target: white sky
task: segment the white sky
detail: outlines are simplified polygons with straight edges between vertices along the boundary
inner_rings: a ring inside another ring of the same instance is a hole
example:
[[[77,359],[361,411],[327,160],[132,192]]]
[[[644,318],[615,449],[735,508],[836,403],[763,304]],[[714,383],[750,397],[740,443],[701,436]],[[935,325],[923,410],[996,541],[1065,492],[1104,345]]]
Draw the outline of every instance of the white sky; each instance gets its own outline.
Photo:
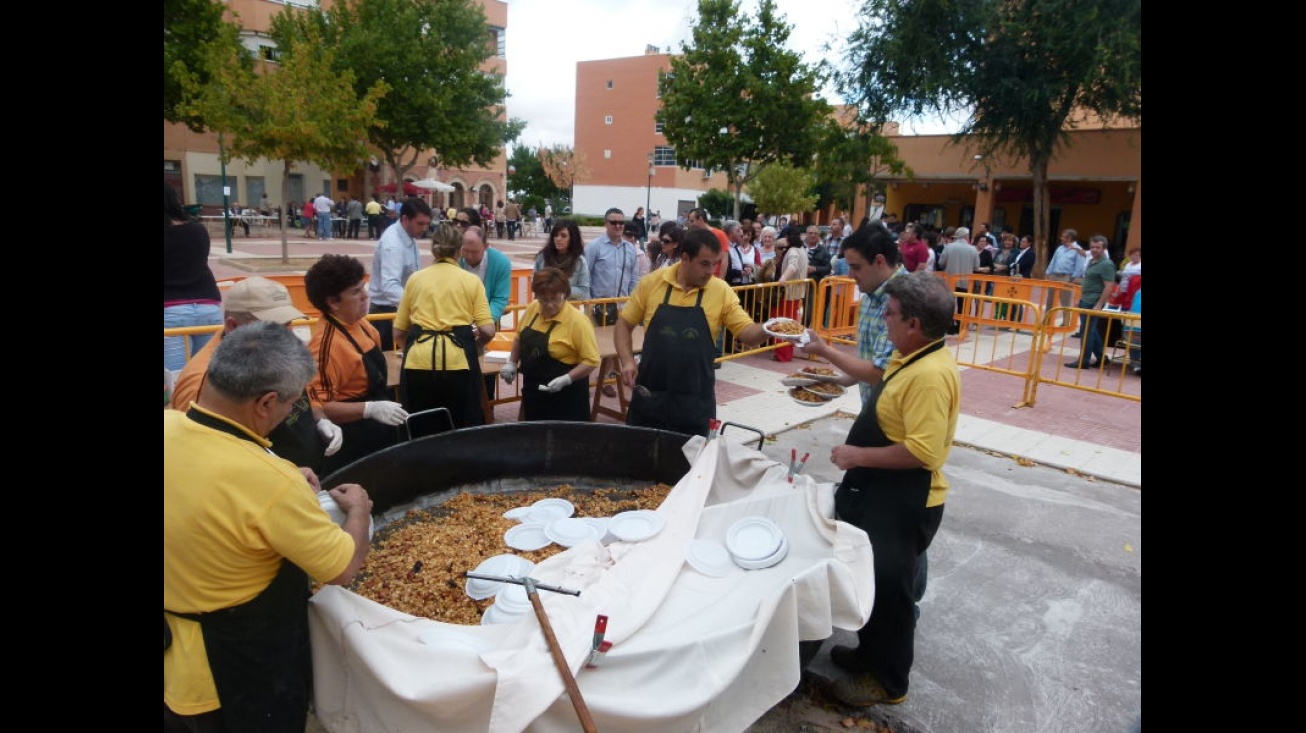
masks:
[[[646,45],[656,45],[664,52],[679,53],[681,43],[687,40],[697,15],[697,0],[508,0],[508,28],[506,37],[508,106],[508,117],[525,120],[527,125],[517,144],[532,147],[574,143],[575,75],[577,62],[643,55]],[[857,27],[856,16],[861,0],[775,0],[778,13],[792,28],[787,47],[802,52],[810,65],[827,56],[834,62],[843,59],[843,39]],[[927,134],[953,131],[948,126],[932,122],[903,122],[903,134]],[[751,15],[756,10],[756,0],[740,0],[741,8]],[[824,97],[831,103],[841,102],[829,91]],[[832,53],[822,50],[828,44],[834,44]]]

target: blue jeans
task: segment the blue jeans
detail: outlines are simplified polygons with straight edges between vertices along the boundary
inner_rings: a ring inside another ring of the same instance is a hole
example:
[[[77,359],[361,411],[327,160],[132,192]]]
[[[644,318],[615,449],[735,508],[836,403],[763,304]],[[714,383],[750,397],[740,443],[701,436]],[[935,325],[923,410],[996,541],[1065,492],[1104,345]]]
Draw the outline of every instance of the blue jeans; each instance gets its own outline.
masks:
[[[317,233],[320,240],[324,240],[332,238],[332,216],[330,212],[317,212],[316,217]]]
[[[1081,348],[1080,363],[1084,364],[1100,362],[1103,355],[1104,345],[1102,334],[1099,329],[1100,319],[1085,317],[1081,313]],[[1077,307],[1085,309],[1092,309],[1096,301],[1081,301]]]
[[[208,325],[221,325],[223,321],[222,306],[214,304],[183,304],[164,308],[164,329],[171,328]],[[206,345],[213,334],[190,335],[190,353],[186,353],[186,336],[164,337],[164,346],[165,368],[175,372],[180,371],[186,363],[188,356],[192,356]]]

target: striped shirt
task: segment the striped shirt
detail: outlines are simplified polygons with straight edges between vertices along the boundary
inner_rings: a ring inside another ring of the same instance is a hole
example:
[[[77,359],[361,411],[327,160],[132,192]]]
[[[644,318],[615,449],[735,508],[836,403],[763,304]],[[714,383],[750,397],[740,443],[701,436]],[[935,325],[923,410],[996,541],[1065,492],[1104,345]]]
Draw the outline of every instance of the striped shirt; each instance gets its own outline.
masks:
[[[886,370],[894,348],[888,337],[888,333],[883,314],[889,300],[889,295],[885,292],[887,284],[895,278],[908,274],[905,268],[900,264],[893,274],[872,293],[862,293],[858,321],[858,352],[861,359],[872,362],[880,370]],[[868,401],[871,385],[859,381],[859,388],[864,408]]]

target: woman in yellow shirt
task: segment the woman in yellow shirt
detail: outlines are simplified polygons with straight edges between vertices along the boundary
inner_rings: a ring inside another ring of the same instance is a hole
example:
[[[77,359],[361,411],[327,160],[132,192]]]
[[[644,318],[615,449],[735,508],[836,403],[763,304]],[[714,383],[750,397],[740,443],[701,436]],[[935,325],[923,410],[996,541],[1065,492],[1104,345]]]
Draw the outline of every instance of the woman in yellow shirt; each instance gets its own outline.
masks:
[[[484,286],[476,275],[460,268],[459,261],[463,241],[461,231],[447,222],[441,222],[434,232],[431,245],[434,263],[414,273],[406,284],[394,322],[395,342],[404,359],[401,375],[401,398],[406,410],[411,413],[442,407],[449,409],[455,429],[485,424],[480,400],[484,390],[478,359],[478,343],[489,341],[495,333]]]
[[[523,379],[522,394],[523,419],[527,421],[546,420],[590,421],[588,378],[600,362],[593,323],[585,314],[566,302],[572,289],[568,276],[558,267],[545,267],[534,274],[531,287],[535,297],[521,317],[522,326],[512,347],[509,361],[501,371],[501,377],[510,384],[515,380],[519,364]]]

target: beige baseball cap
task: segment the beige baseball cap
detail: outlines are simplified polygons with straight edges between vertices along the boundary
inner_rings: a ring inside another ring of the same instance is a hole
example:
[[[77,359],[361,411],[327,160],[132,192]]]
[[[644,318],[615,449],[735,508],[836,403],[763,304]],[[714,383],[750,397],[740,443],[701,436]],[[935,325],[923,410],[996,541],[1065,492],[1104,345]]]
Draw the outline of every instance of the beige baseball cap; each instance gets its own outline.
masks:
[[[256,276],[243,279],[232,286],[226,292],[223,299],[224,311],[250,313],[259,320],[280,323],[286,323],[298,319],[305,319],[306,315],[294,306],[288,289],[283,284],[261,277]]]

